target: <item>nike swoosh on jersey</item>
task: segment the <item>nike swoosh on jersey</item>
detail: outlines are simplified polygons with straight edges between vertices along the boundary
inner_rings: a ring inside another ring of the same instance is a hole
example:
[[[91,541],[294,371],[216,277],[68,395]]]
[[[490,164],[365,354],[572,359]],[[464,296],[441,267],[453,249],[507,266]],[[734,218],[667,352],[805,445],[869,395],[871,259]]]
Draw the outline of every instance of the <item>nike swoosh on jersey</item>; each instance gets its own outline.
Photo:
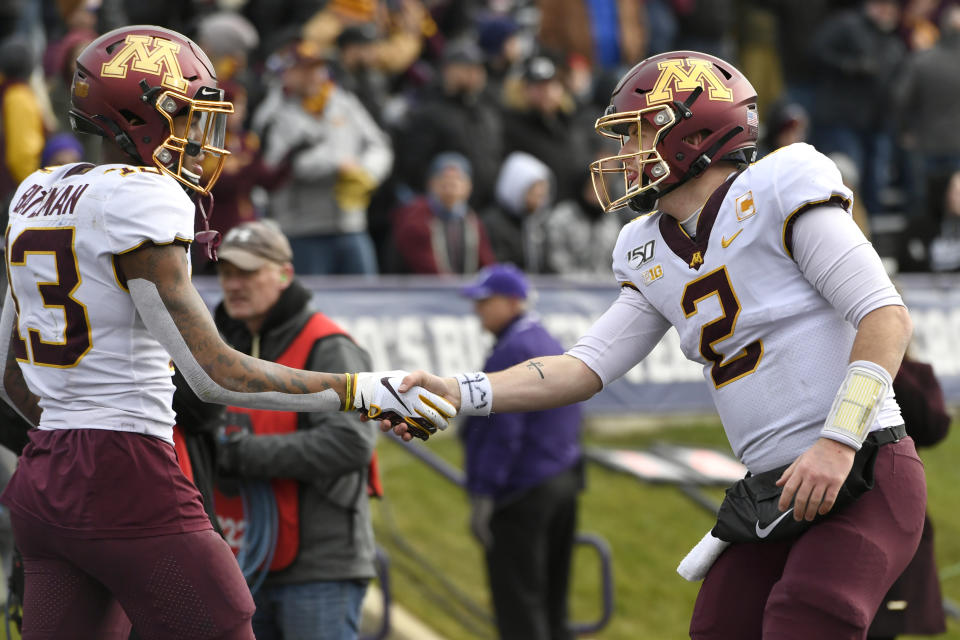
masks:
[[[727,248],[736,238],[744,229],[740,229],[728,239],[729,238],[723,237],[721,239],[721,244],[723,248]]]
[[[763,539],[767,537],[779,523],[793,511],[793,506],[770,524],[762,528],[758,519],[755,528],[756,535],[761,539]]]

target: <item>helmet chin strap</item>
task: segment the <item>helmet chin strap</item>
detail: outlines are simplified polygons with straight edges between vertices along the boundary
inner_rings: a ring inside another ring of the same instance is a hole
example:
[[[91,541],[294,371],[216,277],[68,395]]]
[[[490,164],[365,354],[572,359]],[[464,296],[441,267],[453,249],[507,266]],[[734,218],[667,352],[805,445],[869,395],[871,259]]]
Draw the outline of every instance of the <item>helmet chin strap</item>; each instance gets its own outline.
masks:
[[[638,213],[643,214],[649,213],[655,210],[661,193],[655,186],[642,192],[631,198],[628,202],[629,208]]]
[[[209,222],[213,212],[214,204],[214,199],[212,193],[208,193],[209,203],[209,208],[205,209],[203,202],[204,195],[198,195],[196,201],[196,208],[200,216],[203,223],[203,230],[196,233],[194,238],[196,242],[204,245],[205,253],[208,259],[213,262],[217,262],[217,248],[221,241],[221,235],[219,231],[210,228]]]

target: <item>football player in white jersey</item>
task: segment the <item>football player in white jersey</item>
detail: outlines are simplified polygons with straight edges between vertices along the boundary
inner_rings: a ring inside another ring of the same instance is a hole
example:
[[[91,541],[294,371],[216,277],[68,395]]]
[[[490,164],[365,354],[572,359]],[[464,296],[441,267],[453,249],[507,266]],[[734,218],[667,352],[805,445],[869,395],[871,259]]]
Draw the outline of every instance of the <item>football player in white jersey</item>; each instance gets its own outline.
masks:
[[[123,27],[99,37],[80,53],[73,81],[71,119],[76,130],[103,136],[103,165],[77,164],[42,169],[28,177],[14,194],[6,236],[6,265],[10,284],[0,323],[4,389],[10,401],[34,426],[17,470],[0,499],[10,510],[15,536],[26,566],[23,638],[128,638],[131,622],[140,638],[251,638],[252,599],[232,553],[211,527],[197,491],[180,471],[172,444],[172,358],[197,394],[209,402],[287,411],[358,410],[365,415],[396,415],[409,420],[422,437],[445,425],[456,409],[428,391],[396,392],[403,372],[329,374],[294,370],[235,352],[221,340],[205,305],[190,281],[188,244],[195,239],[215,250],[217,235],[207,227],[208,195],[223,165],[225,117],[233,108],[217,87],[211,61],[190,39],[156,26]],[[204,230],[194,235],[195,208],[201,213]]]
[[[923,471],[911,440],[903,435],[902,420],[890,387],[912,331],[910,317],[874,250],[850,218],[851,194],[833,163],[807,144],[790,145],[754,163],[758,126],[755,89],[739,71],[721,59],[691,51],[665,53],[640,62],[619,81],[607,111],[596,123],[598,133],[621,141],[620,154],[591,164],[597,196],[608,211],[627,206],[642,214],[623,228],[613,255],[613,269],[622,289],[619,297],[572,349],[562,356],[543,357],[488,376],[472,372],[447,379],[416,371],[403,384],[423,384],[461,406],[461,414],[538,410],[587,399],[641,361],[672,325],[678,331],[685,356],[701,365],[732,448],[753,474],[786,467],[778,477],[780,520],[817,521],[797,537],[776,543],[765,539],[780,522],[756,524],[757,540],[729,545],[709,568],[695,607],[689,634],[694,638],[863,638],[884,594],[909,561],[919,541],[926,496]],[[865,440],[876,450],[874,488],[840,511],[832,506]]]

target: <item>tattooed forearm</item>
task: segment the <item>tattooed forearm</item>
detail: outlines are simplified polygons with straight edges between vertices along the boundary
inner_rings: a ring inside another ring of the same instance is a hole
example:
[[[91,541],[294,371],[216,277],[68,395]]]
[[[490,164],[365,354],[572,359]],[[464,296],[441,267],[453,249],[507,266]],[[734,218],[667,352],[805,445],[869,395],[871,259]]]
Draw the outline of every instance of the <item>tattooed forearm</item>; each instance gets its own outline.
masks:
[[[233,350],[218,338],[214,340],[204,339],[203,330],[196,321],[177,323],[194,356],[211,378],[230,391],[255,392],[275,391],[293,394],[313,393],[333,388],[342,396],[345,385],[344,376],[331,376],[314,372],[302,371],[252,357]],[[340,377],[339,385],[334,378]]]
[[[345,376],[298,370],[252,357],[234,350],[223,341],[204,302],[187,278],[186,258],[176,247],[151,247],[134,253],[121,256],[126,278],[142,278],[153,282],[165,308],[197,363],[212,380],[228,391],[257,393],[271,391],[293,394],[314,393],[333,388],[343,400],[345,387]]]
[[[526,364],[527,368],[535,370],[539,374],[540,380],[545,378],[544,374],[542,370],[544,366],[543,362],[535,361],[531,361]]]

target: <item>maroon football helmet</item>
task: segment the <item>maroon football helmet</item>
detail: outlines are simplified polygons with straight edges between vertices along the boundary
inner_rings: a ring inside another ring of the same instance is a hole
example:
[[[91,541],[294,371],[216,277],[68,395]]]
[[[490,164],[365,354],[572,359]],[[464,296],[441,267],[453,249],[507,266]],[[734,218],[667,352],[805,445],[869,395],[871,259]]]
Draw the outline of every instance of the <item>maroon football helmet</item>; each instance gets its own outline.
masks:
[[[79,54],[72,85],[70,117],[73,128],[79,132],[99,135],[114,141],[138,164],[152,163],[185,186],[204,195],[208,194],[220,174],[227,151],[224,147],[227,114],[233,111],[232,104],[224,100],[222,90],[218,89],[213,64],[194,42],[179,33],[156,26],[129,26],[114,30],[97,38]],[[196,156],[204,154],[204,168],[202,176],[184,166],[185,156]]]
[[[747,164],[755,159],[758,134],[757,93],[748,80],[735,67],[716,57],[692,51],[676,51],[657,55],[640,62],[624,75],[614,90],[606,114],[597,120],[595,128],[601,135],[618,140],[624,145],[628,137],[636,136],[638,141],[630,150],[595,161],[590,166],[595,192],[605,212],[628,205],[641,213],[652,211],[660,197],[701,174],[713,162],[724,159]]]

